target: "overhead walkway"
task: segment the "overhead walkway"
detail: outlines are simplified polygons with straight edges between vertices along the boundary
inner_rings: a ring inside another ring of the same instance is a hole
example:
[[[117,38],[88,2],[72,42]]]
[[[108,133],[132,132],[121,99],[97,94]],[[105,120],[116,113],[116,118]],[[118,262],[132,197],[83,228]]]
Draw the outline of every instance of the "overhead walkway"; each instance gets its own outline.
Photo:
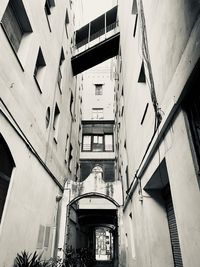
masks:
[[[117,14],[117,6],[116,6],[110,10],[76,31],[75,46],[74,55],[71,60],[73,72],[74,76],[104,61],[117,55],[119,51],[119,44],[120,34],[118,25]]]

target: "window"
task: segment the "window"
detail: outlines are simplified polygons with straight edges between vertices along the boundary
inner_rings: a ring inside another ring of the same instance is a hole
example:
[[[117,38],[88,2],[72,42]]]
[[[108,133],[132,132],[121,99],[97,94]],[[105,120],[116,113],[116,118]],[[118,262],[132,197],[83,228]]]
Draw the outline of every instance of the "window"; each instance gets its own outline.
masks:
[[[71,91],[70,104],[70,112],[73,119],[73,103],[74,99],[73,94]]]
[[[103,109],[104,108],[92,108],[92,119],[98,119],[96,120],[100,119],[103,119],[104,118]]]
[[[68,159],[68,150],[69,140],[69,136],[68,133],[66,139],[65,152],[65,163],[67,163]]]
[[[51,29],[49,21],[49,17],[47,17],[51,15],[51,10],[53,6],[54,8],[55,4],[54,0],[46,0],[45,5],[44,7],[47,20],[50,31],[51,31]]]
[[[68,10],[66,10],[65,21],[65,27],[67,39],[69,36],[68,35],[68,31],[67,26],[69,23],[69,19]]]
[[[186,99],[185,106],[187,113],[188,119],[190,126],[190,130],[192,135],[194,147],[196,153],[196,157],[199,167],[200,165],[200,110],[199,108],[200,104],[199,85],[199,81],[192,83],[193,89],[192,87],[189,95],[188,95]]]
[[[103,93],[103,84],[95,84],[95,95],[102,95]]]
[[[59,126],[60,111],[56,102],[54,114],[53,129],[55,131],[54,135],[54,139],[56,142],[57,143],[58,130]]]
[[[50,226],[46,226],[45,233],[44,243],[44,247],[48,248],[49,244],[50,236],[50,230],[51,230]]]
[[[35,66],[34,73],[33,75],[39,90],[41,91],[39,92],[42,92],[41,87],[43,77],[44,69],[44,68],[46,65],[43,55],[41,48],[39,48],[38,54]]]
[[[144,63],[142,62],[140,71],[138,81],[140,83],[146,83],[146,78],[145,74]]]
[[[85,135],[84,137],[83,135],[83,150],[86,151],[90,151],[91,149],[91,136],[89,136]]]
[[[1,21],[1,24],[4,31],[14,51],[17,53],[19,49],[22,39],[26,33],[31,33],[32,29],[26,12],[22,1],[20,0],[10,0],[5,11]]]
[[[133,37],[135,37],[136,33],[137,25],[138,17],[138,13],[137,0],[133,0],[132,10],[132,14],[135,15],[134,29],[133,33]]]
[[[48,107],[46,113],[46,128],[48,128],[50,120],[50,107]]]
[[[72,169],[72,165],[73,153],[73,148],[71,143],[70,142],[69,156],[69,161],[68,159],[69,165],[68,163],[68,168],[71,173]]]
[[[92,150],[95,151],[103,151],[103,135],[94,135],[93,138]]]
[[[106,152],[113,151],[113,135],[111,134],[107,134],[103,135],[83,135],[83,139],[82,150],[85,151],[91,151],[95,152],[106,151]]]
[[[60,91],[61,91],[61,86],[62,74],[62,70],[61,72],[62,68],[62,64],[65,58],[64,53],[63,47],[61,50],[60,61],[59,62],[58,75],[57,80]]]
[[[0,163],[1,161],[0,168],[0,223],[1,221],[1,220],[3,212],[7,194],[9,186],[11,176],[13,168],[14,168],[15,164],[9,149],[2,135],[0,135]]]
[[[126,173],[126,185],[128,191],[129,188],[129,179],[128,166],[126,166],[125,175]]]
[[[110,135],[106,135],[104,136],[105,140],[105,151],[113,151],[113,135],[109,134]]]

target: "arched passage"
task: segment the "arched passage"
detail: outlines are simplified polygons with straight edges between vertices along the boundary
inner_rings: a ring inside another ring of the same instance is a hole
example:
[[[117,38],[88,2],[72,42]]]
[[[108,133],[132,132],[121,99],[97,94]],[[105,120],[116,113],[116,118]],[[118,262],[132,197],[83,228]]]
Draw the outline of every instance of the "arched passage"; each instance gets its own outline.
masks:
[[[88,252],[93,261],[89,266],[93,267],[102,266],[108,266],[112,267],[117,266],[118,254],[118,208],[121,206],[114,199],[104,194],[99,193],[95,192],[89,192],[91,193],[82,194],[74,198],[69,202],[68,207],[67,240],[68,247],[72,248],[76,251],[83,249]]]
[[[71,205],[83,198],[104,198],[111,202],[112,203],[117,207],[119,207],[120,206],[117,201],[116,201],[112,198],[104,194],[95,192],[92,192],[88,193],[82,194],[74,198],[70,201],[68,205],[70,206]]]

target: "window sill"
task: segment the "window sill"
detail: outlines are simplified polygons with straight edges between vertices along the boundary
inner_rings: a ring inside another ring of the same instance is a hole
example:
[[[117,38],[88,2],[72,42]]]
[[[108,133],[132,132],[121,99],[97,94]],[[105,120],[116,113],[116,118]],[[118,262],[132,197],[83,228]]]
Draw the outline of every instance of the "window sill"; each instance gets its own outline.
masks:
[[[40,93],[41,95],[42,93],[42,91],[38,81],[35,75],[33,75],[35,82]]]
[[[3,25],[1,21],[0,24],[5,35],[11,47],[18,62],[23,72],[24,72],[24,68],[19,58],[17,53],[14,48],[9,38]]]

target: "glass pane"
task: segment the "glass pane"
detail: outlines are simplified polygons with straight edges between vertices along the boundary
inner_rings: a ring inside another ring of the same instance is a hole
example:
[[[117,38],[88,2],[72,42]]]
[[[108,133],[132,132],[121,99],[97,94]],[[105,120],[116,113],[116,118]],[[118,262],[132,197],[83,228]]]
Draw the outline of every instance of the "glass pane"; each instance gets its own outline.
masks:
[[[91,136],[84,136],[83,139],[83,150],[89,151],[90,149],[91,151]]]
[[[98,136],[94,136],[93,139],[93,143],[98,143]]]
[[[97,228],[95,231],[96,243],[95,256],[96,260],[103,261],[108,261],[112,260],[113,254],[113,235],[109,228],[103,227],[101,228]]]
[[[103,144],[103,136],[99,136],[98,141],[99,144]]]
[[[113,136],[111,135],[105,135],[105,151],[112,151],[113,149]]]

